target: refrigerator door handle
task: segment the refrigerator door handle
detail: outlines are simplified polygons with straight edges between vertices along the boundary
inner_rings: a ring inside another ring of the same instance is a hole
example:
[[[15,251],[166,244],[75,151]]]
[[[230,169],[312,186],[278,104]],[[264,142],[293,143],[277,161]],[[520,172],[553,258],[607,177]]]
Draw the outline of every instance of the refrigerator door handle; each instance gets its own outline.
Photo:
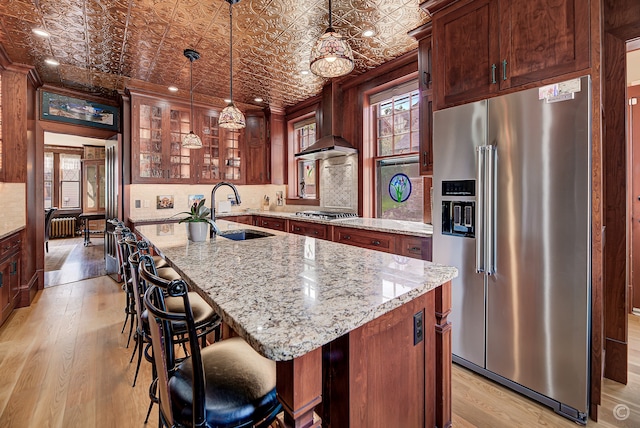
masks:
[[[484,146],[480,146],[476,148],[477,155],[476,170],[476,192],[477,198],[476,221],[476,235],[475,239],[476,245],[476,272],[481,273],[485,271],[485,262],[484,257],[485,251],[484,230],[485,214],[484,210],[485,174],[485,163]]]
[[[485,243],[485,251],[484,255],[485,263],[485,270],[486,274],[491,275],[495,273],[495,262],[496,258],[495,251],[495,238],[496,212],[495,208],[496,198],[496,163],[497,147],[494,145],[488,145],[485,150],[485,162],[486,168],[484,197],[485,209],[484,239]]]

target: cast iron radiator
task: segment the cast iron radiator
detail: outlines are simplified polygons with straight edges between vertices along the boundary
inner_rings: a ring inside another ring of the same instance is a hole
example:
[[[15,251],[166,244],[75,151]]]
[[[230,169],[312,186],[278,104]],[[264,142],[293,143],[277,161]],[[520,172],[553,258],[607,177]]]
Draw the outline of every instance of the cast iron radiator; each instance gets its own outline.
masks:
[[[71,237],[75,236],[76,224],[76,217],[61,217],[59,218],[55,218],[51,220],[50,238],[54,238]]]

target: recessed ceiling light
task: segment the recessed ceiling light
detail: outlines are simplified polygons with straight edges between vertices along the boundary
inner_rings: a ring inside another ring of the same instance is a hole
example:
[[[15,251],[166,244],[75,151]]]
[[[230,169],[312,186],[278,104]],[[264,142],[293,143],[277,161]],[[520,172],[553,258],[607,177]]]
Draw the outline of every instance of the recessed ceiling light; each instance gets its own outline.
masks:
[[[169,85],[168,90],[172,92],[177,92],[178,90],[179,89],[175,86],[170,86]]]
[[[45,30],[37,28],[33,28],[35,29],[32,29],[32,32],[37,35],[43,37],[50,37],[50,33]]]
[[[58,66],[60,64],[57,60],[53,59],[46,59],[45,62],[46,63],[49,65],[54,66]]]
[[[254,101],[259,103],[262,102],[263,102],[263,98],[257,97],[253,99],[255,100]]]
[[[371,29],[367,29],[362,33],[363,37],[372,37],[375,33],[375,31]]]
[[[300,73],[303,75],[308,75],[309,73],[309,71],[307,70],[302,70]]]

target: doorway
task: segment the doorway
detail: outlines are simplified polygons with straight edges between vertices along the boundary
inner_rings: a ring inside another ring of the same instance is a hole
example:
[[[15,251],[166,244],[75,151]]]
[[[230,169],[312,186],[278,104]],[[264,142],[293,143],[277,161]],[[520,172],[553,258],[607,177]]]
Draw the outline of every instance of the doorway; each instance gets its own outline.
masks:
[[[627,43],[627,99],[628,103],[627,126],[627,178],[628,184],[627,188],[628,248],[627,282],[628,286],[628,312],[640,316],[640,38]]]
[[[44,132],[44,210],[55,209],[52,219],[45,225],[45,241],[44,286],[49,287],[105,275],[105,263],[104,220],[90,221],[85,225],[84,215],[105,212],[105,181],[106,171],[105,140],[50,132]]]

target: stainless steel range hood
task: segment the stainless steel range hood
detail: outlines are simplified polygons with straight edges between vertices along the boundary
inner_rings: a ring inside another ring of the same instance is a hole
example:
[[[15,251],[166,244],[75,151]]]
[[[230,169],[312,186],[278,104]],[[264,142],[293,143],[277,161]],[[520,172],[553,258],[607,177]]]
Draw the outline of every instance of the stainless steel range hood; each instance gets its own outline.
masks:
[[[335,135],[329,135],[321,138],[302,152],[295,154],[295,158],[299,158],[312,160],[319,159],[326,159],[332,157],[354,154],[358,152],[350,143],[343,138]]]
[[[341,136],[341,119],[342,115],[341,102],[341,89],[331,81],[323,87],[321,113],[318,119],[321,138],[313,144],[301,152],[294,155],[297,158],[313,160],[320,159],[325,159],[338,156],[344,156],[358,153],[357,149]]]

